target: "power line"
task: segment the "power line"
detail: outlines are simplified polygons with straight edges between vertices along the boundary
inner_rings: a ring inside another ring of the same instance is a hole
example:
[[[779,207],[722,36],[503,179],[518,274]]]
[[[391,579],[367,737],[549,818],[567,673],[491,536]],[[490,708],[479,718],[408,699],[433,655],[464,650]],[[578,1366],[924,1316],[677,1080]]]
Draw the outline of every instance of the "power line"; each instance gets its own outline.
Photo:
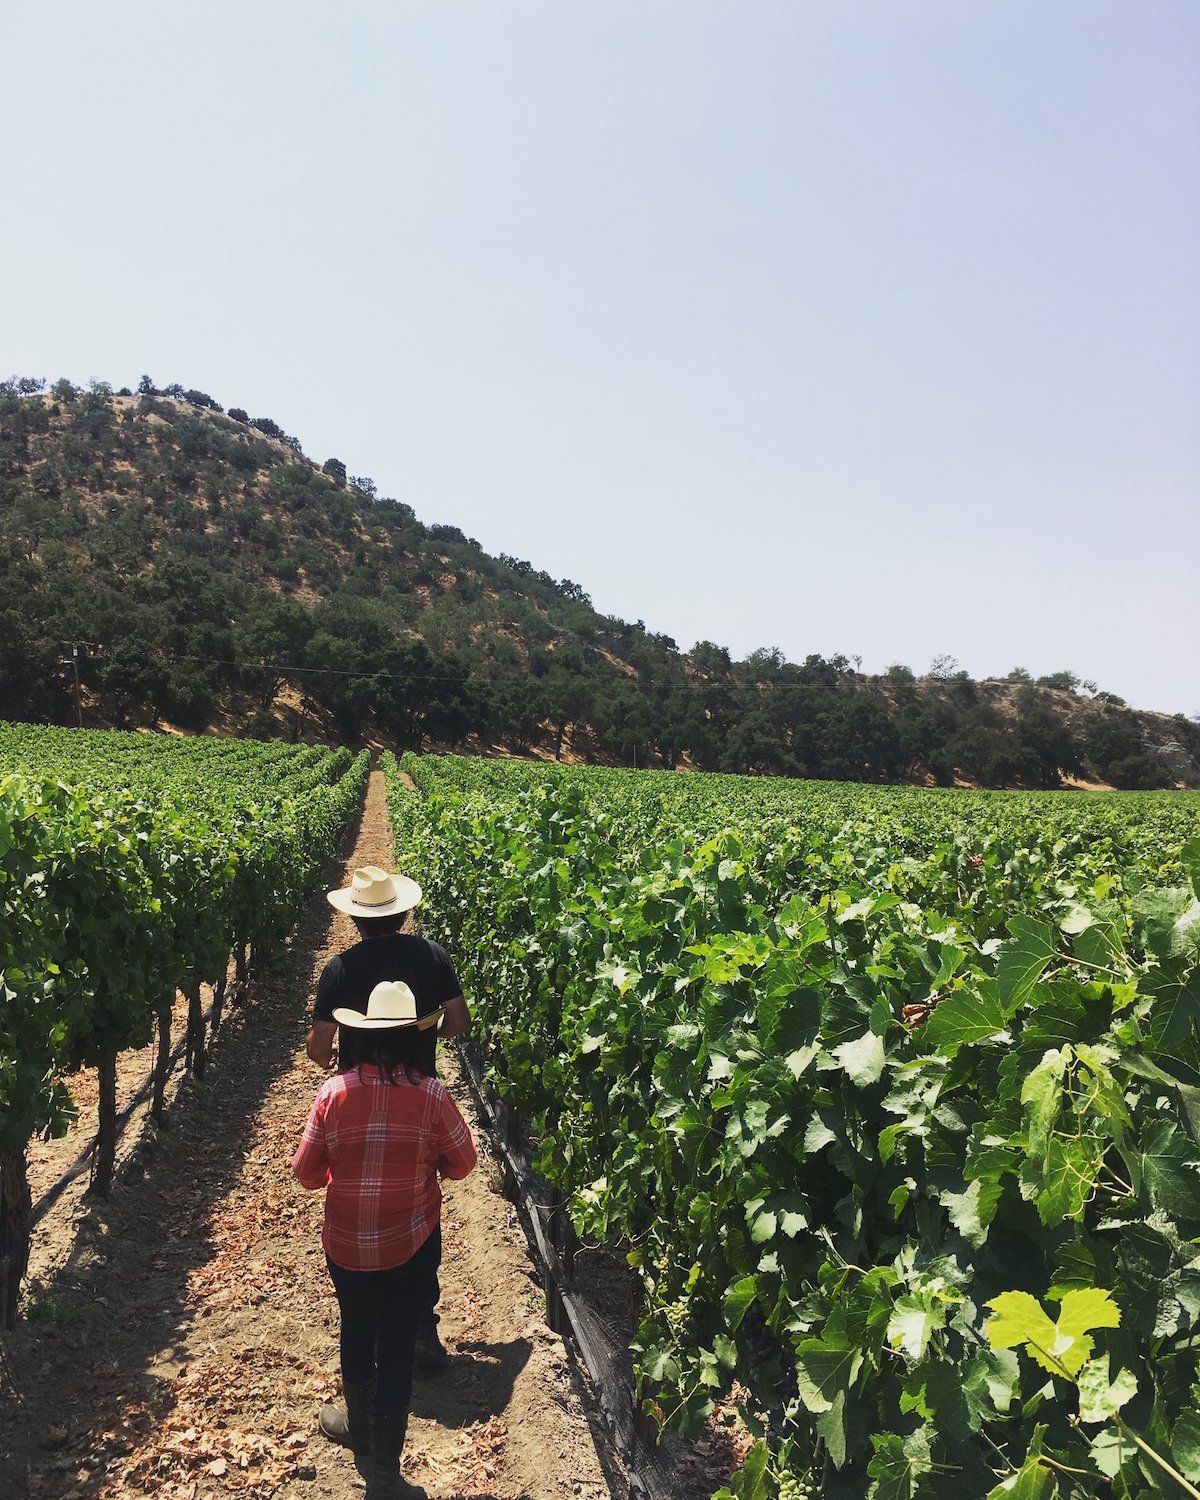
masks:
[[[143,654],[146,659],[175,663],[185,662],[232,667],[242,671],[261,671],[279,674],[331,675],[406,682],[439,681],[462,682],[470,675],[469,671],[462,674],[401,674],[372,671],[368,668],[348,669],[316,668],[283,663],[244,662],[235,660],[160,652]]]
[[[375,672],[368,669],[338,669],[305,667],[279,663],[250,663],[196,656],[182,656],[166,655],[163,659],[171,661],[203,663],[236,667],[240,670],[258,670],[275,672],[284,675],[293,673],[378,678],[396,681],[464,681],[464,675],[448,674],[400,674]]]

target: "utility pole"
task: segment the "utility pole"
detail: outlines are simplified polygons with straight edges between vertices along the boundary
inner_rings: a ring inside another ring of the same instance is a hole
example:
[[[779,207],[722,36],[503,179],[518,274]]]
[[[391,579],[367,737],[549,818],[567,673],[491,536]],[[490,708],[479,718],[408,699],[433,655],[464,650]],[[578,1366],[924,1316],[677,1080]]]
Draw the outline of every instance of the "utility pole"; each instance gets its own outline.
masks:
[[[71,661],[73,666],[77,711],[77,727],[82,729],[81,687],[79,665],[79,654],[80,642],[64,642],[63,644],[70,645],[72,652]]]
[[[77,709],[77,727],[82,729],[81,690],[79,668],[79,648],[77,643],[72,643],[72,658],[73,662]]]

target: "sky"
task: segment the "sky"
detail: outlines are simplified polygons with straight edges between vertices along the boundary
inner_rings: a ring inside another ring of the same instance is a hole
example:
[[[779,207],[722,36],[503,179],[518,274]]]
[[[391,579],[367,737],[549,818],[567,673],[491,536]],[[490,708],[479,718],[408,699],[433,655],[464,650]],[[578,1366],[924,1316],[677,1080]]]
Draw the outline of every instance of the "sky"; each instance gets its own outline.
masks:
[[[0,38],[6,140],[0,266],[0,374],[182,384],[279,423],[317,463],[334,456],[418,513],[585,588],[598,609],[691,644],[858,657],[868,673],[950,656],[975,677],[1069,670],[1143,709],[1200,714],[1200,8],[1191,0],[745,0],[341,0],[173,0],[59,1],[4,9]]]

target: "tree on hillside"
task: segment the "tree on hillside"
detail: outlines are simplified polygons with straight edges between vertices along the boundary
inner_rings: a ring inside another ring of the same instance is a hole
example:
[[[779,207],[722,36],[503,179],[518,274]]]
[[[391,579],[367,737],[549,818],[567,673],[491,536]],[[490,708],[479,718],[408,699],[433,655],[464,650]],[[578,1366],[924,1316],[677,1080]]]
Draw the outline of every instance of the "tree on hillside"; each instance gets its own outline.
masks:
[[[1076,674],[1067,670],[1063,670],[1036,678],[1037,686],[1071,692],[1075,692],[1080,687],[1080,680]]]
[[[640,693],[648,711],[647,720],[648,737],[662,767],[669,770],[676,769],[685,751],[696,748],[690,743],[697,726],[694,713],[696,694],[679,661],[672,660],[659,672],[650,676]]]
[[[556,760],[560,760],[568,735],[580,726],[590,723],[593,713],[594,701],[591,677],[583,669],[581,659],[554,662],[550,671],[537,681],[537,694],[543,718],[549,725],[552,751]]]
[[[648,763],[653,732],[652,715],[644,697],[629,680],[623,678],[604,679],[597,683],[592,726],[599,752],[617,759],[620,764],[645,767]],[[684,744],[691,744],[685,733]]]
[[[254,697],[258,715],[267,715],[289,674],[284,668],[304,663],[313,627],[309,612],[292,599],[260,591],[253,595],[233,626],[234,657],[240,663],[239,678]]]
[[[1018,692],[1016,704],[1017,715],[1016,731],[1021,748],[1020,757],[1023,778],[1027,784],[1037,786],[1055,786],[1063,775],[1077,775],[1083,770],[1081,746],[1068,724],[1047,705],[1042,696],[1026,685]]]
[[[1090,726],[1086,740],[1086,753],[1088,761],[1100,777],[1122,790],[1149,790],[1166,788],[1173,784],[1170,775],[1162,763],[1147,750],[1141,728],[1134,713],[1126,709],[1110,705]]]
[[[242,600],[235,580],[200,559],[167,556],[157,559],[148,573],[135,580],[133,599],[148,610],[156,625],[153,636],[163,659],[163,671],[156,708],[159,716],[192,730],[206,727],[220,703],[222,685],[232,680],[230,664],[234,655],[231,623]]]
[[[110,706],[110,714],[119,728],[153,712],[153,706],[166,700],[169,695],[169,673],[159,658],[155,641],[136,631],[125,631],[101,657],[89,679],[104,702]]]

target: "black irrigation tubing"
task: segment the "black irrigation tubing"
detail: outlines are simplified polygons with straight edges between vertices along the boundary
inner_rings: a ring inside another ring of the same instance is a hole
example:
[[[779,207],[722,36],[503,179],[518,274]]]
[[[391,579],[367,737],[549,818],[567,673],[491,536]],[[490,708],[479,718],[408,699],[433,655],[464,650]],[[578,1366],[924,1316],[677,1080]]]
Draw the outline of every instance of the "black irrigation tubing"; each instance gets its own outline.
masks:
[[[88,1168],[97,1143],[95,1136],[75,1160],[33,1206],[30,1219],[30,1229],[34,1228],[56,1203],[68,1186]],[[134,1112],[152,1090],[154,1079],[153,1066],[144,1083],[118,1113],[116,1118],[117,1136],[119,1140]],[[168,1077],[186,1049],[188,1040],[186,1032],[171,1050],[168,1060]],[[211,1003],[203,1015],[204,1025],[208,1025],[214,1007]],[[227,991],[226,1002],[231,998]]]
[[[595,1390],[603,1418],[623,1462],[632,1494],[643,1500],[669,1500],[671,1489],[635,1467],[640,1463],[652,1470],[658,1466],[638,1434],[643,1423],[635,1393],[627,1382],[613,1378],[612,1359],[603,1357],[581,1314],[583,1301],[573,1289],[558,1252],[547,1236],[533,1190],[540,1181],[510,1147],[497,1106],[488,1097],[467,1047],[461,1044],[456,1050],[474,1100],[503,1163],[506,1178],[542,1274],[548,1326],[559,1335],[569,1331]]]

